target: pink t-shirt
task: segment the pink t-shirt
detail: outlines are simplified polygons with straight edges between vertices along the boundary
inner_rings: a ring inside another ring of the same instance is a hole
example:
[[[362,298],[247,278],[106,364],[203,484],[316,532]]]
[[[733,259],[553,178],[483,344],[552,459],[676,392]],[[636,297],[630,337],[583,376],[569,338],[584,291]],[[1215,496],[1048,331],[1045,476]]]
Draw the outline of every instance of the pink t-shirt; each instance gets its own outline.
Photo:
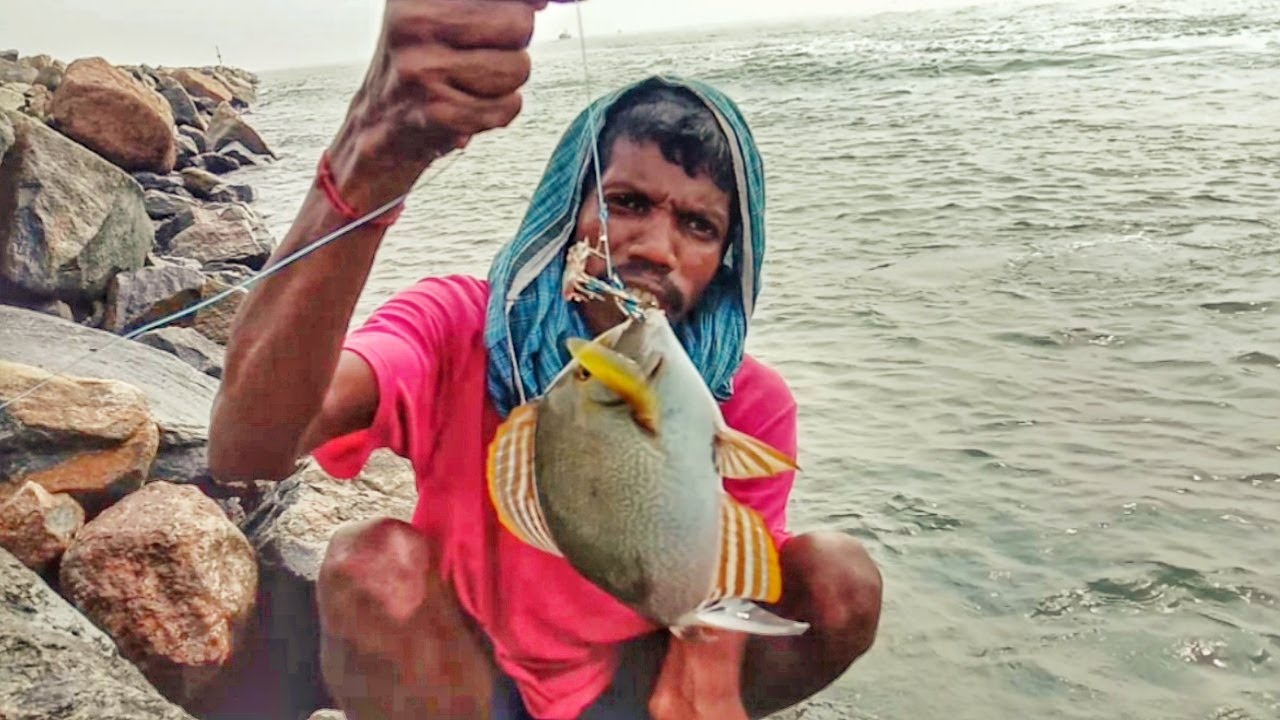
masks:
[[[500,419],[487,396],[484,333],[488,283],[465,275],[424,279],[388,301],[346,339],[346,347],[367,361],[377,378],[379,400],[372,427],[325,443],[313,456],[333,476],[347,479],[358,474],[372,451],[383,446],[410,460],[415,470],[419,499],[412,522],[442,548],[441,573],[453,585],[461,605],[488,635],[501,669],[516,681],[530,714],[542,720],[576,719],[610,684],[620,642],[660,629],[583,578],[563,559],[523,544],[500,526],[486,491],[486,452]],[[779,374],[748,356],[735,377],[735,395],[721,407],[728,424],[794,456],[796,451],[796,404]],[[788,472],[767,480],[725,481],[727,492],[762,513],[779,546],[787,539],[786,507],[795,474]]]

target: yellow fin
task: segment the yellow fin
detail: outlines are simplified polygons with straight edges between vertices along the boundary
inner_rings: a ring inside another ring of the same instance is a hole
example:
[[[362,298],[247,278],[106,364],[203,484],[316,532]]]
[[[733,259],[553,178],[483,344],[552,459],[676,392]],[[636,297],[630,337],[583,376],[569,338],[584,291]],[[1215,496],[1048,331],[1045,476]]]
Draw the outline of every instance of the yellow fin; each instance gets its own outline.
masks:
[[[722,477],[733,479],[746,479],[771,477],[783,472],[798,469],[795,461],[784,453],[763,442],[744,433],[725,426],[718,431],[715,437],[715,458],[717,469]]]
[[[651,432],[656,433],[658,428],[658,403],[656,395],[646,379],[646,375],[635,361],[600,344],[571,337],[567,342],[568,349],[576,361],[589,373],[622,398],[631,408],[636,421]]]
[[[781,567],[776,547],[761,515],[755,510],[740,503],[727,494],[721,494],[721,534],[717,577],[708,601],[730,598],[745,599],[774,603],[780,598],[782,587]]]
[[[537,495],[534,460],[537,417],[537,405],[528,404],[516,407],[498,428],[490,445],[487,466],[488,492],[502,526],[523,542],[557,556],[562,556],[549,531]]]

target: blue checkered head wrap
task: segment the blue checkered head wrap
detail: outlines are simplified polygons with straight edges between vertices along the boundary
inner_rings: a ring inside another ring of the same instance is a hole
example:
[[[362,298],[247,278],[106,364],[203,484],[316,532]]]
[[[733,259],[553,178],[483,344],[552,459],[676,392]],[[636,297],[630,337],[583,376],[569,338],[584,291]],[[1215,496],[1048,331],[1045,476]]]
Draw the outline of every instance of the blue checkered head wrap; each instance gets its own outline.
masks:
[[[736,105],[718,90],[700,82],[667,76],[654,76],[600,97],[573,121],[554,151],[517,234],[500,249],[491,266],[485,337],[488,354],[487,382],[491,398],[503,418],[517,405],[540,396],[570,359],[564,342],[570,337],[591,337],[577,306],[560,295],[568,245],[572,242],[584,184],[591,167],[594,139],[603,134],[603,124],[611,108],[630,91],[655,83],[688,90],[710,109],[729,142],[733,161],[739,210],[724,263],[695,308],[674,329],[717,400],[727,400],[733,392],[732,379],[742,360],[748,324],[758,295],[765,244],[764,222],[765,192],[763,165],[747,124]]]

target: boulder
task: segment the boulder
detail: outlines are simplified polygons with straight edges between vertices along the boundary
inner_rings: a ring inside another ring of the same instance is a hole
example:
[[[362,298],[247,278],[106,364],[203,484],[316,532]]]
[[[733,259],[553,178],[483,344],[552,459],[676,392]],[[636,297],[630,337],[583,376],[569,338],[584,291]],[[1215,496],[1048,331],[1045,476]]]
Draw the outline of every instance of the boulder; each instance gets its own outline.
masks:
[[[179,171],[183,181],[184,188],[197,198],[207,199],[209,194],[221,184],[221,180],[214,174],[201,168],[189,167]]]
[[[197,168],[202,169],[214,174],[219,175],[228,173],[237,169],[241,166],[235,159],[225,155],[217,153],[204,153],[196,156],[191,159],[191,166]]]
[[[64,76],[64,70],[51,65],[44,68],[40,69],[33,83],[42,86],[51,91],[56,91],[62,83]]]
[[[174,265],[147,267],[118,274],[109,286],[102,329],[124,334],[174,313],[198,301],[206,279],[200,271]]]
[[[213,72],[213,77],[224,84],[233,94],[232,104],[242,107],[246,107],[256,102],[257,98],[256,89],[254,85],[232,73],[222,70],[218,70]]]
[[[224,346],[228,343],[234,318],[245,298],[245,294],[241,292],[230,292],[220,301],[198,311],[193,326],[202,335],[219,344]],[[235,269],[231,267],[209,274],[202,292],[202,300],[206,300],[223,293],[236,286],[253,274],[248,268],[238,265]]]
[[[217,389],[217,381],[191,367],[174,356],[101,330],[96,330],[28,310],[0,305],[0,359],[33,365],[49,371],[60,370],[74,360],[80,360],[66,371],[78,376],[119,380],[130,383],[145,392],[153,418],[160,429],[159,449],[149,479],[198,484],[210,495],[220,498],[229,494],[226,489],[212,484],[209,478],[205,451],[212,400]]]
[[[50,112],[50,122],[63,133],[85,145],[125,170],[167,173],[173,170],[176,160],[176,147],[173,136],[174,116],[167,101],[144,84],[100,58],[87,58],[72,62],[54,96]]]
[[[172,77],[161,75],[158,79],[158,90],[168,103],[176,123],[180,125],[191,126],[200,130],[207,130],[207,124],[198,111],[190,95],[180,82]]]
[[[191,68],[184,68],[172,72],[170,76],[179,83],[189,94],[193,99],[202,98],[215,103],[230,102],[234,97],[230,89],[216,79]]]
[[[136,172],[132,176],[144,190],[156,190],[171,194],[181,194],[186,192],[183,177],[180,173],[161,174],[146,172]]]
[[[56,297],[71,302],[92,300],[103,296],[108,282],[116,273],[140,267],[153,242],[153,230],[145,208],[141,186],[124,172],[36,120],[17,113],[5,113],[14,130],[15,140],[0,164],[0,207],[7,210],[0,214],[0,292],[6,284],[20,292],[41,297]]]
[[[226,518],[218,506],[195,487],[154,481],[84,525],[62,559],[59,578],[63,595],[114,639],[120,649],[166,697],[185,707],[192,708],[235,656],[243,642],[257,597],[258,575],[254,550],[240,530]]]
[[[192,328],[170,326],[147,332],[138,336],[137,341],[173,354],[196,369],[215,378],[221,379],[225,362],[225,349]]]
[[[218,105],[211,119],[207,135],[211,151],[216,151],[233,142],[239,142],[251,152],[275,158],[274,154],[255,130],[241,118],[239,114],[228,104]]]
[[[27,97],[24,88],[31,87],[20,84],[11,84],[9,85],[0,85],[0,111],[19,111],[24,110],[27,104]]]
[[[46,87],[42,85],[33,85],[26,91],[26,105],[24,113],[45,123],[52,100],[52,92]]]
[[[58,68],[57,61],[48,54],[39,54],[19,59],[19,64],[39,71],[51,67]]]
[[[179,257],[192,258],[204,264],[219,261],[239,263],[256,269],[261,268],[271,253],[273,244],[258,218],[246,207],[236,203],[192,208],[190,214],[192,221],[190,225],[176,234],[165,246],[166,253]],[[186,210],[180,216],[186,217]]]
[[[8,60],[0,59],[0,84],[15,83],[20,83],[29,84],[34,83],[39,74],[38,70],[33,68],[27,67],[16,62]]]
[[[15,62],[19,59],[20,55],[19,51],[15,49],[8,49],[4,50],[0,50],[0,60]]]
[[[254,166],[263,164],[265,158],[250,151],[241,143],[233,141],[222,146],[219,152],[223,155],[236,161],[238,165],[243,167]]]
[[[8,151],[14,144],[16,140],[15,129],[12,122],[6,113],[0,111],[0,165],[1,167],[5,156]]]
[[[149,216],[154,220],[162,220],[167,219],[196,206],[196,202],[191,199],[157,190],[146,190],[144,196],[144,205]],[[166,243],[169,238],[165,238]]]
[[[13,485],[33,481],[53,493],[71,493],[91,516],[141,486],[157,453],[159,435],[144,394],[135,387],[116,380],[57,377],[30,365],[0,361],[0,400],[14,402],[0,410],[0,426],[6,429],[0,437],[0,476]]]
[[[177,131],[182,135],[191,139],[197,148],[197,153],[203,153],[208,151],[208,145],[207,138],[204,132],[198,128],[186,126],[178,126]]]
[[[246,204],[254,202],[258,196],[252,186],[241,184],[222,184],[207,195],[210,202],[223,203],[239,203]]]
[[[193,139],[185,134],[175,133],[175,141],[177,148],[177,161],[175,167],[182,168],[191,165],[193,159],[200,154],[200,150]]]
[[[83,509],[68,493],[51,494],[40,485],[33,482],[26,482],[6,499],[0,499],[0,545],[25,565],[38,572],[43,572],[63,555],[74,535],[84,524],[85,514]]]
[[[253,646],[242,676],[235,679],[237,691],[224,711],[226,717],[261,717],[298,718],[334,705],[321,682],[319,660],[319,628],[315,605],[315,583],[321,561],[334,531],[343,523],[384,516],[410,519],[416,498],[414,475],[408,462],[383,449],[375,452],[364,471],[352,480],[335,480],[310,460],[293,476],[277,485],[246,523],[244,530],[258,553],[260,578],[259,642]]]
[[[42,579],[7,552],[0,550],[0,647],[3,653],[3,669],[0,673],[0,718],[7,720],[194,720],[191,716],[159,694],[135,666],[122,657],[111,639],[58,595]]]

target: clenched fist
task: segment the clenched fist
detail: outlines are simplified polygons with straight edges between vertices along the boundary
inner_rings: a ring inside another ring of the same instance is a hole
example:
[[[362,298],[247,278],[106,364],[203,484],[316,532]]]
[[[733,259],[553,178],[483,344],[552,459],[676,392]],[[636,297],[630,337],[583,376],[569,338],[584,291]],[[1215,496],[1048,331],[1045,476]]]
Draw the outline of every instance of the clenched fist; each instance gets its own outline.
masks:
[[[546,6],[548,0],[387,0],[383,26],[375,53],[362,84],[351,103],[345,122],[331,149],[335,176],[345,195],[362,208],[386,201],[407,190],[434,158],[466,144],[475,134],[507,125],[519,114],[522,103],[519,91],[530,75],[530,60],[526,50],[534,29],[534,13]]]

